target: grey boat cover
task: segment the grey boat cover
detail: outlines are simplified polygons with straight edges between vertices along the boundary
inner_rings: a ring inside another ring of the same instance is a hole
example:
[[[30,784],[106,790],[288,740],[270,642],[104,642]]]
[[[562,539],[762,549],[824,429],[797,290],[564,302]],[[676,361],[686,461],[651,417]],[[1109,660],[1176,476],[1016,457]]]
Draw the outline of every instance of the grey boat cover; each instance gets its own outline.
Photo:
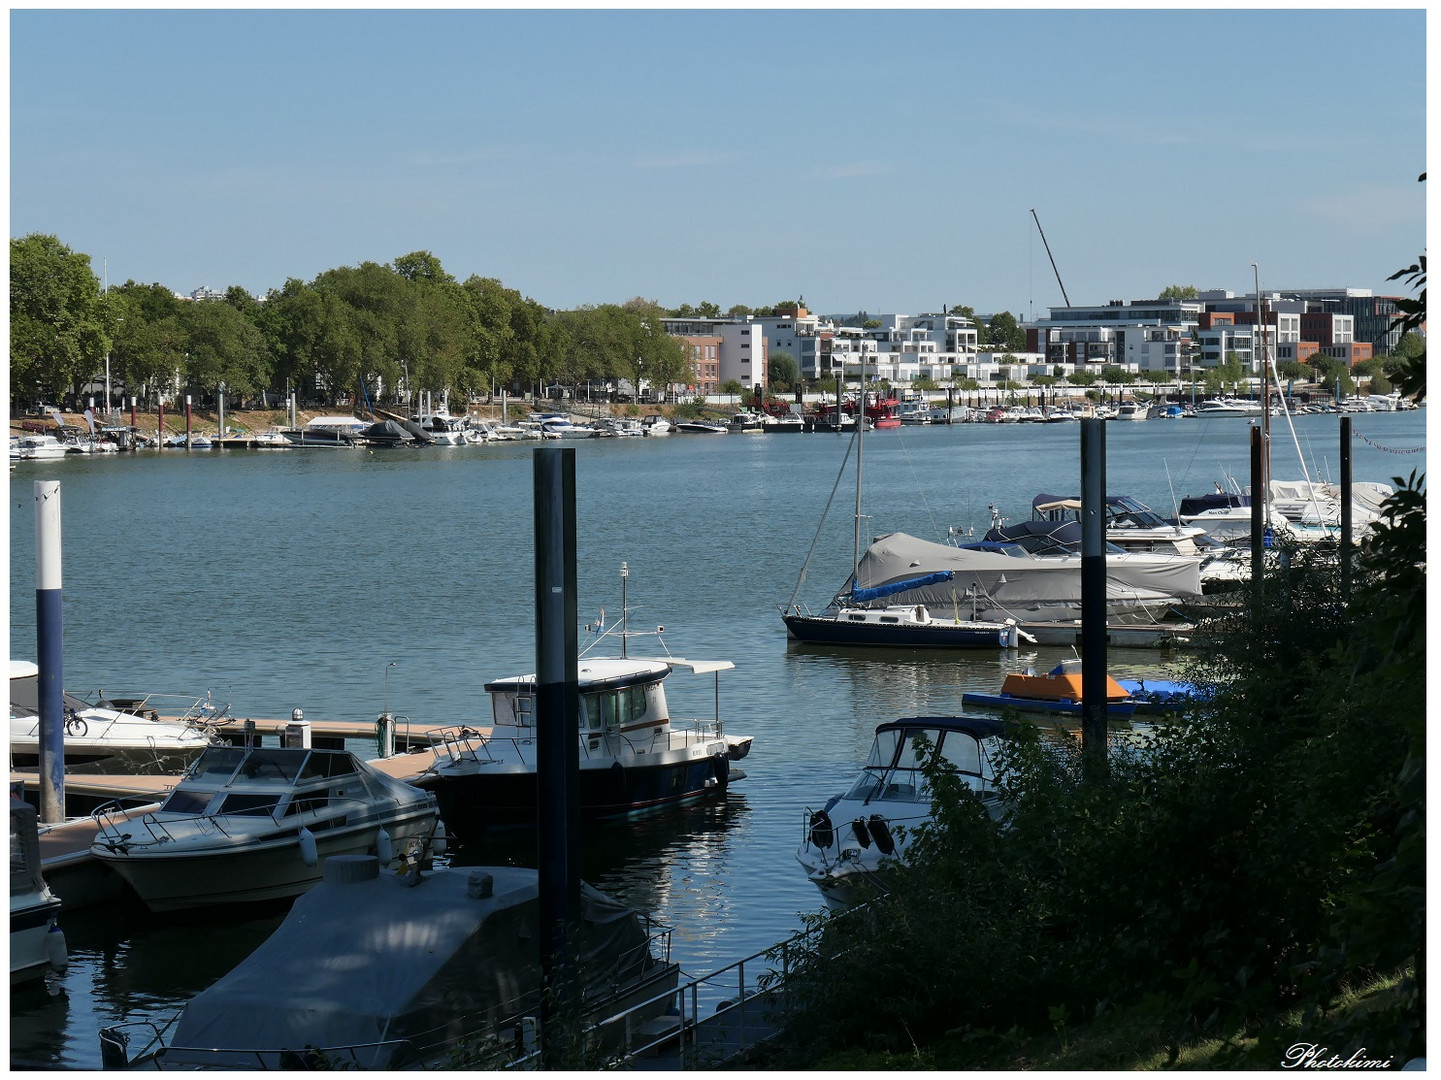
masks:
[[[357,856],[326,860],[327,880],[299,898],[277,930],[243,962],[187,1004],[162,1059],[163,1067],[284,1068],[297,1063],[280,1052],[319,1048],[351,1048],[325,1055],[338,1067],[395,1068],[435,1059],[458,1035],[494,1032],[499,1023],[538,1009],[541,968],[537,871],[515,867],[437,868],[413,886],[401,875],[383,872],[366,880],[344,882],[358,864],[375,860]],[[581,920],[572,944],[584,970],[586,997],[603,994],[656,966],[644,927],[634,911],[582,883]],[[483,873],[493,877],[493,896],[471,896],[470,879]]]
[[[990,620],[1012,618],[1037,620],[1078,617],[1081,594],[1081,555],[1035,558],[1017,550],[1017,554],[960,547],[927,541],[902,533],[893,533],[877,538],[861,557],[856,576],[861,588],[873,589],[920,575],[951,571],[953,578],[896,593],[891,603],[927,605],[936,612],[949,612],[953,606],[969,617],[974,598],[977,618]],[[1113,614],[1131,609],[1155,607],[1201,594],[1199,557],[1127,552],[1106,556],[1108,610]],[[849,581],[843,593],[852,592]]]

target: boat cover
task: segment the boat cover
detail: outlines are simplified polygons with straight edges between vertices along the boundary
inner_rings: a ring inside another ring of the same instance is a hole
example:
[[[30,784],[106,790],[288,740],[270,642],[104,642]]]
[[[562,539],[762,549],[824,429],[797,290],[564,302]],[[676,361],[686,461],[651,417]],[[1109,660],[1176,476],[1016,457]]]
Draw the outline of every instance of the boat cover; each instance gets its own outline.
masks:
[[[1081,555],[1042,558],[929,542],[901,532],[878,537],[861,557],[856,579],[863,588],[876,588],[943,571],[951,571],[953,580],[904,589],[902,603],[921,603],[937,607],[977,600],[977,618],[994,619],[1024,615],[1032,618],[1073,617],[1081,598]],[[1106,565],[1108,607],[1113,613],[1129,608],[1154,606],[1201,594],[1200,558],[1146,553],[1107,554]]]
[[[858,603],[864,603],[911,589],[951,580],[954,576],[953,571],[946,570],[889,584],[874,588],[854,588],[850,595],[852,600]]]
[[[220,1063],[209,1047],[261,1052],[272,1069],[281,1050],[303,1051],[307,1047],[352,1047],[359,1068],[390,1068],[419,1064],[427,1047],[463,1032],[482,1034],[538,1005],[540,984],[538,875],[535,870],[511,867],[445,868],[427,873],[418,885],[390,872],[361,881],[342,882],[344,857],[327,859],[327,880],[299,898],[276,932],[234,969],[188,1003],[164,1057],[165,1066]],[[572,943],[586,981],[586,996],[602,994],[654,966],[645,929],[633,910],[582,883],[580,926]],[[493,896],[472,897],[471,878],[481,872],[493,878]]]

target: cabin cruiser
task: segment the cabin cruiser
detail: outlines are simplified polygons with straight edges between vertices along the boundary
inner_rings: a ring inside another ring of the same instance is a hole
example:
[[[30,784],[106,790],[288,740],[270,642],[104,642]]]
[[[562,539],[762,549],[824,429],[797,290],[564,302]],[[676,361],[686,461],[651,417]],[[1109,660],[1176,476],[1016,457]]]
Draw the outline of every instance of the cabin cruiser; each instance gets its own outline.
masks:
[[[726,734],[718,714],[714,719],[672,720],[663,683],[676,668],[717,676],[717,707],[719,672],[735,667],[731,661],[691,661],[668,656],[663,658],[582,658],[577,662],[579,762],[578,793],[581,814],[588,819],[619,817],[726,791],[729,783],[745,776],[731,765],[749,752],[751,737]],[[415,783],[435,792],[447,830],[464,841],[480,836],[490,827],[535,824],[537,793],[536,674],[525,674],[484,684],[492,699],[493,723],[488,736],[466,726],[437,729],[431,736],[434,763]]]
[[[308,421],[304,427],[283,429],[281,433],[294,445],[309,448],[314,447],[329,448],[357,446],[359,433],[367,427],[367,423],[350,416],[317,416]]]
[[[36,433],[24,435],[13,441],[11,456],[22,460],[51,460],[65,457],[70,450],[70,446],[53,435]]]
[[[325,864],[323,881],[297,901],[275,932],[234,969],[186,1003],[165,1046],[153,1024],[134,1022],[110,1026],[100,1032],[102,1058],[107,1068],[214,1069],[340,1069],[491,1068],[506,1065],[541,1010],[542,972],[538,942],[543,940],[537,871],[509,866],[453,867],[388,875],[374,856],[335,856]],[[566,944],[577,960],[581,1013],[594,1047],[603,1051],[661,1016],[673,1003],[680,968],[669,959],[670,931],[582,882],[574,930]]]
[[[180,772],[214,742],[209,725],[221,717],[226,708],[205,707],[199,699],[186,715],[194,719],[160,720],[155,710],[145,711],[146,698],[111,701],[103,698],[95,705],[67,691],[62,698],[64,765],[66,772],[96,774],[159,774]],[[12,768],[33,769],[38,767],[40,731],[38,666],[29,661],[10,661],[10,750]]]
[[[805,809],[802,840],[795,857],[830,909],[841,910],[884,890],[880,871],[886,863],[903,862],[915,829],[932,818],[931,788],[922,768],[923,755],[933,754],[956,771],[960,779],[981,799],[993,817],[999,817],[1002,803],[996,787],[993,758],[1004,730],[1003,722],[990,718],[933,716],[906,718],[878,725],[865,767],[846,792],[831,797],[820,810]]]
[[[433,412],[416,414],[411,420],[429,437],[431,442],[437,445],[462,446],[469,444],[467,417],[452,416],[446,409],[440,409]]]
[[[700,419],[679,421],[675,425],[675,430],[686,433],[709,434],[727,434],[730,430],[728,425]]]
[[[1117,407],[1114,418],[1118,420],[1143,421],[1149,418],[1150,410],[1147,404],[1136,401],[1123,401]]]
[[[61,905],[51,892],[42,876],[38,835],[37,812],[34,807],[12,794],[10,801],[10,952],[11,984],[41,977],[49,970],[61,970],[67,966],[67,951],[64,937],[57,924],[57,914]]]
[[[1195,415],[1199,418],[1230,416],[1243,416],[1248,417],[1261,416],[1264,410],[1259,402],[1229,398],[1204,400],[1195,408]]]
[[[157,810],[129,819],[112,803],[94,811],[98,832],[90,854],[122,877],[152,911],[161,912],[220,904],[288,898],[304,893],[321,879],[323,861],[336,855],[378,854],[387,866],[411,844],[424,842],[436,829],[435,797],[378,771],[349,752],[296,747],[213,746],[199,756]]]

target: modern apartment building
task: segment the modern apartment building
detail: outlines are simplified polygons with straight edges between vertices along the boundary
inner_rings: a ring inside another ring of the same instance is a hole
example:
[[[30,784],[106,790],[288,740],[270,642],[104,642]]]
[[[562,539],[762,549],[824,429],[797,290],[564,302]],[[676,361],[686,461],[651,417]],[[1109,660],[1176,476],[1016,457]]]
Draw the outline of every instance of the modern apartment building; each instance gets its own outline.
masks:
[[[768,382],[767,341],[761,324],[750,315],[731,318],[666,318],[661,321],[667,334],[683,339],[690,348],[692,381],[685,386],[688,393],[715,394],[721,385],[733,380],[748,389]]]

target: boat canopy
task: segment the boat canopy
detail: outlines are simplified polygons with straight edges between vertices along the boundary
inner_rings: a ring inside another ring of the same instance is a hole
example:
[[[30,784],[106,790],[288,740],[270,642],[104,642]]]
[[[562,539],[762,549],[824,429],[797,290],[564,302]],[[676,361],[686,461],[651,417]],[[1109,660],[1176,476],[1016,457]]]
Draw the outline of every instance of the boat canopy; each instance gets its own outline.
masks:
[[[326,881],[300,897],[278,929],[244,961],[187,1004],[163,1061],[168,1068],[186,1064],[221,1066],[224,1060],[243,1061],[241,1053],[222,1058],[214,1048],[251,1053],[249,1068],[295,1065],[279,1052],[348,1047],[359,1069],[384,1069],[419,1065],[457,1034],[480,1034],[539,1005],[541,933],[537,871],[513,867],[449,868],[428,873],[418,881],[380,871],[373,856],[338,856],[325,861]],[[587,997],[602,994],[655,966],[645,928],[633,910],[582,883],[579,921],[568,945],[575,950]]]
[[[954,579],[954,571],[946,570],[907,579],[872,588],[851,588],[850,598],[856,602],[862,603],[910,590]]]
[[[12,717],[18,715],[39,714],[39,668],[34,662],[12,659],[10,665],[10,704]],[[88,702],[74,695],[62,691],[63,710],[82,711],[91,707]]]

